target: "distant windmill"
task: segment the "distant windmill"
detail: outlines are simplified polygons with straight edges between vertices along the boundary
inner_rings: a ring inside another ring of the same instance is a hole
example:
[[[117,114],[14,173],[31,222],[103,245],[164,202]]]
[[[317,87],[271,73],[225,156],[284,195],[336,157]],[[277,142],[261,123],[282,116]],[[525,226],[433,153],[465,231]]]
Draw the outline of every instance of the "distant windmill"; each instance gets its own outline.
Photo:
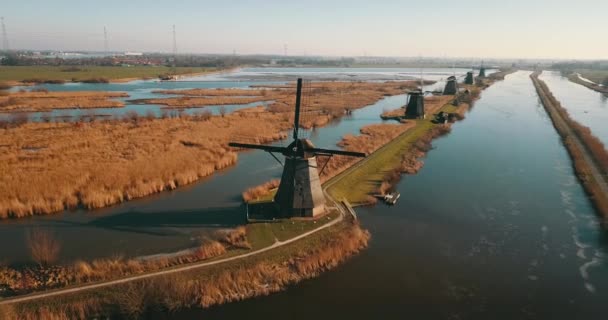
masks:
[[[484,61],[482,60],[479,73],[479,77],[482,78],[486,77],[486,70],[484,66]]]
[[[458,87],[456,73],[454,64],[452,64],[452,67],[453,75],[447,78],[446,84],[444,88],[443,95],[453,95],[457,93],[458,91]]]
[[[229,146],[233,147],[263,150],[270,153],[274,158],[278,160],[274,153],[281,153],[285,158],[282,176],[278,190],[274,198],[274,202],[278,207],[280,217],[315,217],[325,212],[325,204],[326,200],[321,186],[316,156],[326,156],[331,157],[335,155],[358,157],[365,157],[364,153],[316,148],[311,141],[298,136],[300,115],[300,109],[302,89],[302,79],[298,79],[293,133],[293,141],[286,147],[260,145],[231,142]]]
[[[424,119],[426,114],[425,115],[424,98],[425,94],[432,91],[424,91],[423,69],[421,69],[420,80],[420,90],[415,90],[408,93],[405,111],[405,117],[408,118]]]

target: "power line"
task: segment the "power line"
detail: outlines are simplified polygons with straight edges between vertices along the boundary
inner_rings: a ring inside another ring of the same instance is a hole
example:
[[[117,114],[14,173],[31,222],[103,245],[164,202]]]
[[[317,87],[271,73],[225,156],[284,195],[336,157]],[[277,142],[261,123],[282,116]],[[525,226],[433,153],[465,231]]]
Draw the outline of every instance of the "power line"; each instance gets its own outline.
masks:
[[[6,28],[4,21],[4,17],[0,17],[0,23],[2,28],[3,44],[3,50],[7,51],[11,48],[9,48],[9,43]]]
[[[177,49],[176,32],[176,27],[177,26],[173,25],[173,50],[174,60],[176,57],[177,53]]]
[[[109,45],[108,41],[107,30],[105,26],[104,27],[104,51],[105,53],[109,52]]]

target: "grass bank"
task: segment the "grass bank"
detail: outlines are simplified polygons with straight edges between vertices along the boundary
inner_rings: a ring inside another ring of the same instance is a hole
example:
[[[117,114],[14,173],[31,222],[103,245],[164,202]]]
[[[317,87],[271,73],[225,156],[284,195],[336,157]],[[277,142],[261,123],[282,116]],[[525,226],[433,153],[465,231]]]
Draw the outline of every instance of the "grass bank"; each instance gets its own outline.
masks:
[[[530,76],[542,103],[550,118],[556,130],[561,137],[564,144],[573,162],[573,166],[577,176],[598,212],[604,219],[603,226],[606,227],[606,219],[608,219],[608,189],[607,185],[608,179],[608,152],[598,138],[593,135],[589,128],[582,125],[570,117],[567,111],[553,95],[544,81],[539,79],[540,72],[534,72]]]
[[[427,113],[427,118],[422,120],[408,120],[415,121],[416,125],[398,136],[342,173],[325,184],[329,186],[327,190],[330,195],[336,199],[347,199],[351,204],[357,205],[373,203],[376,199],[371,195],[380,194],[389,191],[400,178],[402,173],[411,174],[416,173],[422,166],[420,159],[430,149],[431,140],[450,132],[450,124],[437,124],[432,121],[433,115]],[[464,102],[457,107],[451,104],[452,98],[445,100],[438,99],[445,104],[432,108],[433,112],[457,113],[459,119],[464,119],[464,114],[478,97],[481,91],[497,81],[503,80],[506,76],[516,70],[506,70],[497,73],[485,79],[479,79],[476,85],[464,87],[471,93],[463,98]]]
[[[360,228],[356,222],[345,220],[310,236],[284,246],[241,260],[228,262],[188,271],[155,277],[108,287],[46,298],[28,302],[0,306],[0,314],[27,319],[79,319],[119,315],[131,318],[146,317],[147,313],[170,312],[184,308],[206,308],[211,306],[277,292],[305,279],[314,277],[325,271],[332,269],[367,246],[370,236],[368,232]]]
[[[586,87],[593,90],[601,93],[608,94],[608,87],[598,85],[597,83],[602,83],[603,80],[597,76],[593,77],[592,76],[593,80],[582,74],[580,75],[590,80],[595,82],[596,83],[590,83],[581,79],[578,74],[579,73],[573,73],[568,75],[569,82],[570,81]],[[606,75],[604,79],[608,79],[608,72],[605,72]],[[596,80],[600,80],[598,81],[596,82]]]
[[[47,82],[52,83],[75,82],[84,82],[96,80],[94,82],[116,82],[140,79],[155,79],[162,75],[170,73],[174,73],[178,75],[191,74],[201,74],[216,71],[215,68],[178,67],[173,70],[171,67],[161,66],[133,66],[129,67],[115,66],[80,66],[76,67],[60,66],[0,66],[0,82],[6,82],[16,84],[16,82],[30,82],[39,83]]]

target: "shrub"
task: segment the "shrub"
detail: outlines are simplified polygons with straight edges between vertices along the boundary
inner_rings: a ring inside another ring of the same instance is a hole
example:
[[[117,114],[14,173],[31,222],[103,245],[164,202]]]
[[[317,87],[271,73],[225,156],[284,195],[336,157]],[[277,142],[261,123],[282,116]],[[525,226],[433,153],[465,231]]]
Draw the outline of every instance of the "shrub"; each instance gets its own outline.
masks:
[[[30,229],[26,235],[27,243],[33,260],[41,266],[47,266],[53,263],[57,260],[61,246],[52,233],[41,229]]]

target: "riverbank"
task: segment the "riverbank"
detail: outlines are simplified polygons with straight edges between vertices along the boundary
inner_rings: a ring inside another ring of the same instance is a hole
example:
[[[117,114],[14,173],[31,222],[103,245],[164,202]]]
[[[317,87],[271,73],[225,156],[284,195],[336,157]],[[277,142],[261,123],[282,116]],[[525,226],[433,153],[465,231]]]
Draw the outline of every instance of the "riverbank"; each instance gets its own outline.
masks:
[[[457,106],[452,105],[455,96],[436,96],[425,98],[425,105],[428,100],[427,118],[418,120],[412,119],[405,120],[400,124],[380,124],[361,128],[361,134],[357,136],[346,136],[337,144],[346,150],[364,152],[369,155],[362,160],[345,157],[332,157],[327,164],[326,170],[320,177],[327,189],[328,193],[337,200],[346,199],[355,206],[372,204],[377,201],[377,195],[388,193],[399,180],[402,174],[414,174],[423,167],[423,163],[420,159],[430,150],[432,140],[450,132],[451,124],[435,123],[434,114],[440,112],[457,114],[456,119],[462,120],[474,101],[479,98],[481,91],[487,88],[497,81],[501,81],[516,70],[503,70],[483,79],[479,79],[476,85],[463,85],[469,93],[461,97],[462,102]],[[271,181],[262,185],[251,187],[242,194],[245,201],[262,202],[272,199],[277,181]],[[387,118],[386,114],[403,114],[403,108],[385,111],[380,117]],[[319,159],[319,165],[323,167],[327,159]],[[387,129],[391,134],[386,134]]]
[[[141,279],[117,280],[115,284],[98,287],[94,285],[84,291],[77,287],[60,295],[51,295],[26,301],[18,301],[9,304],[0,302],[0,314],[12,315],[18,314],[22,319],[59,318],[83,318],[101,316],[120,315],[130,317],[138,317],[148,312],[162,310],[169,312],[185,308],[205,308],[215,305],[267,294],[283,290],[289,286],[334,268],[342,262],[365,248],[370,238],[369,233],[361,228],[355,220],[344,219],[313,230],[314,236],[310,236],[306,233],[282,243],[278,242],[269,247],[221,261],[207,263],[200,266],[193,265],[178,269],[169,269],[162,273],[141,276]]]
[[[531,77],[540,99],[560,136],[573,162],[573,166],[579,180],[590,197],[598,213],[604,220],[604,228],[608,217],[608,153],[602,143],[592,133],[589,129],[571,118],[568,113],[555,98],[545,83],[538,78],[541,72],[534,72]]]
[[[181,76],[192,76],[208,74],[213,72],[222,71],[215,68],[178,67],[174,68],[163,66],[131,66],[127,67],[117,66],[80,66],[76,67],[60,66],[0,66],[0,82],[5,82],[13,86],[17,86],[40,83],[90,82],[101,83],[115,82],[119,83],[143,79],[159,79],[160,75],[173,74]]]
[[[608,87],[598,85],[597,83],[591,82],[586,81],[580,78],[580,74],[576,73],[572,73],[567,76],[567,77],[570,81],[586,87],[590,89],[601,93],[608,94]]]
[[[124,102],[112,99],[119,98],[128,97],[127,93],[121,92],[87,91],[69,92],[50,92],[47,90],[39,90],[35,91],[6,93],[5,95],[0,96],[0,112],[10,113],[19,112],[42,112],[51,111],[55,109],[84,109],[107,108],[117,108],[124,107]],[[50,115],[48,120],[50,121]]]
[[[402,174],[414,174],[423,167],[423,163],[420,159],[431,149],[431,143],[433,139],[440,137],[450,132],[452,123],[436,123],[432,114],[427,114],[426,119],[414,120],[407,120],[406,124],[413,121],[417,124],[388,143],[383,145],[367,157],[354,165],[350,170],[346,171],[347,177],[336,176],[334,181],[330,180],[326,183],[332,186],[327,190],[335,199],[345,199],[354,205],[364,205],[375,203],[376,199],[373,195],[384,194],[391,191],[393,187],[400,179]],[[482,90],[487,88],[497,81],[504,80],[506,76],[516,71],[514,70],[503,70],[483,79],[479,79],[475,85],[465,86],[469,93],[458,106],[454,106],[451,102],[453,98],[441,100],[444,104],[432,110],[436,112],[454,113],[458,115],[456,119],[461,120],[465,118],[465,114],[479,97]]]

